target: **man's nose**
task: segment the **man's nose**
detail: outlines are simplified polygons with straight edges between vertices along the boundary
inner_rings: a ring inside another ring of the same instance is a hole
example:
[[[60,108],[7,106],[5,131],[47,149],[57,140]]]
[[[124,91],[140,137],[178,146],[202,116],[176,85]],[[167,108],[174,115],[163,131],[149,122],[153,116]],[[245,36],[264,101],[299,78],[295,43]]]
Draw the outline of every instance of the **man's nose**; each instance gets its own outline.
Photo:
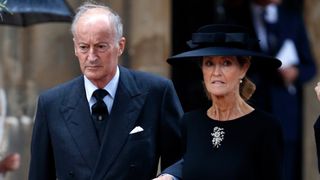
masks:
[[[97,58],[96,52],[94,48],[93,47],[89,49],[88,55],[88,59],[91,60],[96,60]]]

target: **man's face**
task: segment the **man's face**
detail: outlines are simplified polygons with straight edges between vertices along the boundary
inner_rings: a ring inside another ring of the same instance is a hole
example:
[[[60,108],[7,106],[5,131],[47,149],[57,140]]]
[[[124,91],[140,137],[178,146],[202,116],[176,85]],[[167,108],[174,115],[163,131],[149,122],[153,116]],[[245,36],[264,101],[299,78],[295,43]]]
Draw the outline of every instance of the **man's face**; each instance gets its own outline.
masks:
[[[104,14],[100,14],[96,12],[90,12],[90,10],[85,14],[79,18],[76,28],[74,36],[74,42],[75,54],[78,58],[81,70],[84,75],[93,83],[100,88],[103,88],[112,78],[116,72],[116,68],[118,64],[118,57],[122,54],[124,47],[125,43],[125,39],[122,37],[119,41],[115,37],[114,26],[110,22],[108,17]]]

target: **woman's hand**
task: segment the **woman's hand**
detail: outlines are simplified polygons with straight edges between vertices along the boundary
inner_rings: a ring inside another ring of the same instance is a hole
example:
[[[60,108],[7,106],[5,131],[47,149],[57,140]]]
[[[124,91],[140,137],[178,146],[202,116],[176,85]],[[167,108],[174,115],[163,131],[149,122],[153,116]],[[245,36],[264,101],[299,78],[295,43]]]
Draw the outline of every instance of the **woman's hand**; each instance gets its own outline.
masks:
[[[153,179],[154,180],[174,180],[173,176],[168,174],[164,174],[159,176],[158,177]]]
[[[316,88],[315,86],[315,91],[318,99],[320,102],[320,80],[317,84]]]

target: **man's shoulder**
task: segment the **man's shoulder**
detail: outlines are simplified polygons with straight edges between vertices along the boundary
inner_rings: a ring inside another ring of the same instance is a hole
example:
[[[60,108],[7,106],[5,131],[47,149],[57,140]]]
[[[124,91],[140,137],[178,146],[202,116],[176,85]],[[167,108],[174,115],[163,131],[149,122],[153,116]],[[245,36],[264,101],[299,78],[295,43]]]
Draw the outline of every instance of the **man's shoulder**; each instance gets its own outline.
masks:
[[[79,76],[73,79],[57,85],[46,90],[41,93],[42,96],[50,96],[61,95],[61,94],[66,92],[70,92],[70,89],[76,86],[81,86],[82,83],[83,85],[83,76]]]
[[[139,70],[134,70],[122,67],[121,70],[124,76],[130,76],[138,82],[153,83],[164,83],[171,80],[169,80],[169,79],[160,75],[154,73],[141,71]]]

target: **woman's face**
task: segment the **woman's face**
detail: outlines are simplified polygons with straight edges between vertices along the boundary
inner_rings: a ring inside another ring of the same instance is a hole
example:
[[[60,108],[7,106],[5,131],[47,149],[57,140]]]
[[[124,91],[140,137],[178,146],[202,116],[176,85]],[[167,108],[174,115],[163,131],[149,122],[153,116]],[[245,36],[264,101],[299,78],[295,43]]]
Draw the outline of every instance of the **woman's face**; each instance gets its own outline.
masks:
[[[204,57],[202,63],[201,67],[203,75],[205,86],[207,90],[211,97],[211,98],[221,96],[226,96],[234,94],[239,94],[240,79],[244,78],[247,71],[249,67],[249,63],[245,63],[242,67],[239,63],[236,56],[207,56],[209,57]]]

